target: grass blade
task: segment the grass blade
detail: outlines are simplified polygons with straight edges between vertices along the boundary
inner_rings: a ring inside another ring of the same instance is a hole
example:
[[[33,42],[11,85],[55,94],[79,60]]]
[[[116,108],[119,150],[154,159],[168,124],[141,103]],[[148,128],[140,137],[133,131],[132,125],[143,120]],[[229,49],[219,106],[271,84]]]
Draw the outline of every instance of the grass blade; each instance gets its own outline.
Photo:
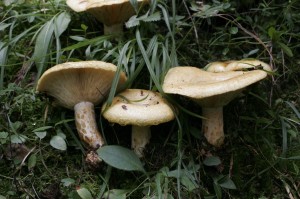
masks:
[[[287,149],[288,148],[287,143],[287,125],[283,118],[280,117],[280,119],[282,127],[282,157],[286,157]]]
[[[150,61],[143,45],[140,33],[138,29],[137,29],[136,33],[136,37],[139,48],[142,54],[143,58],[145,62],[151,77],[151,78],[153,81],[155,85],[159,92],[163,93],[163,91],[161,85],[160,86],[159,81],[155,75],[155,74],[152,68]]]
[[[7,59],[8,47],[7,45],[6,47],[4,42],[0,42],[0,90],[2,90],[4,86],[3,83],[4,85],[4,80],[5,66]]]
[[[60,38],[59,38],[63,32],[67,29],[69,24],[71,20],[71,19],[70,15],[66,12],[63,12],[56,17],[55,16],[54,23],[54,30],[56,41],[56,64],[59,64],[60,57],[62,53],[61,54],[61,49]]]
[[[37,78],[38,80],[41,74],[44,70],[48,57],[47,55],[49,51],[50,45],[51,43],[54,30],[54,26],[53,22],[54,18],[52,18],[52,19],[44,24],[37,37],[34,51],[33,58],[35,62],[38,71],[37,76]]]
[[[129,45],[130,45],[131,41],[130,41],[126,43],[122,49],[119,57],[118,63],[118,67],[113,80],[112,83],[112,84],[109,95],[108,94],[107,104],[110,105],[112,101],[113,97],[114,97],[117,90],[117,88],[120,76],[122,69],[121,71],[122,60],[123,60],[125,56]]]
[[[300,113],[295,106],[291,103],[287,101],[285,103],[290,106],[299,119],[300,119]]]

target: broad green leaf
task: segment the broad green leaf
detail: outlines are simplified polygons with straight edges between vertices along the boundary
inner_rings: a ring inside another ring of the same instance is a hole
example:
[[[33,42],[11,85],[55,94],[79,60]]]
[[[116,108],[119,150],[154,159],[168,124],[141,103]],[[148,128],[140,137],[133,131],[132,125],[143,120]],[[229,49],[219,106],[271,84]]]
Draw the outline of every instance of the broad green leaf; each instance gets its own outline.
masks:
[[[276,30],[273,26],[268,29],[268,34],[271,39],[275,42],[279,41],[280,37],[280,33],[277,31]]]
[[[137,19],[137,15],[134,15],[131,17],[130,18],[125,24],[127,28],[129,28],[137,26],[140,24],[139,19],[138,17]]]
[[[178,173],[178,170],[174,170],[166,172],[166,177],[171,177],[178,178],[180,179],[180,183],[185,186],[187,190],[191,191],[198,187],[195,178],[190,173],[189,171],[185,169],[181,169]]]
[[[111,166],[122,170],[131,171],[138,171],[145,172],[145,171],[142,164],[140,160],[137,156],[133,151],[123,147],[115,145],[110,145],[108,146],[104,146],[97,150],[97,152],[100,158],[105,162]]]
[[[277,43],[283,51],[284,53],[290,57],[293,57],[293,53],[291,49],[285,44],[281,42],[278,41]]]
[[[11,143],[20,144],[25,142],[27,138],[26,136],[22,135],[17,135],[15,134],[10,137],[11,141]]]
[[[63,183],[63,186],[67,187],[75,183],[75,180],[71,178],[65,178],[60,181]]]
[[[55,18],[54,24],[55,22],[55,28],[57,32],[56,33],[57,35],[56,36],[58,37],[67,29],[69,24],[71,20],[71,18],[69,14],[66,11],[61,13]]]
[[[0,26],[0,31],[2,31],[11,25],[13,23],[7,23],[9,24],[5,23],[1,23]]]
[[[12,122],[11,121],[10,126],[13,131],[14,132],[15,132],[22,127],[23,123],[19,121],[15,121],[17,122]]]
[[[161,20],[161,17],[160,12],[156,12],[150,15],[149,16],[149,12],[147,12],[147,13],[139,17],[136,16],[138,15],[133,15],[125,24],[127,28],[129,28],[140,25],[140,21],[146,22],[150,22],[157,21]]]
[[[41,132],[34,132],[36,136],[40,139],[43,139],[45,136],[46,138],[47,132],[45,131]]]
[[[0,195],[0,199],[6,199],[6,197],[2,195]]]
[[[145,22],[150,22],[157,21],[161,20],[161,13],[160,12],[156,12],[151,15],[147,16],[148,17],[142,20]]]
[[[3,2],[5,6],[9,6],[17,1],[15,0],[3,0]]]
[[[189,192],[190,191],[191,191],[197,188],[198,186],[195,180],[196,179],[190,179],[190,177],[186,175],[185,175],[183,176],[182,176],[180,180],[181,184],[183,184]]]
[[[28,169],[30,170],[35,167],[36,163],[36,160],[37,158],[35,154],[34,154],[30,155],[30,156],[28,160]]]
[[[6,132],[0,132],[0,139],[6,139],[8,137],[8,133]]]
[[[238,32],[238,28],[236,27],[231,27],[229,30],[230,34],[237,34]]]
[[[236,186],[232,180],[227,176],[225,176],[225,177],[219,180],[218,179],[218,183],[222,188],[229,189],[236,189]]]
[[[214,190],[217,197],[217,199],[222,199],[222,190],[219,184],[213,183]]]
[[[89,190],[85,188],[79,188],[81,189],[77,189],[77,192],[79,196],[83,199],[93,199],[93,198]]]
[[[129,194],[130,190],[114,189],[108,191],[104,194],[104,198],[111,199],[126,199],[126,196],[128,192]]]
[[[55,148],[59,150],[66,150],[67,148],[67,146],[65,140],[60,136],[56,135],[52,137],[50,141],[50,145]]]
[[[204,165],[209,166],[216,166],[222,163],[221,162],[221,161],[219,157],[213,156],[209,156],[211,157],[206,157],[203,162]]]

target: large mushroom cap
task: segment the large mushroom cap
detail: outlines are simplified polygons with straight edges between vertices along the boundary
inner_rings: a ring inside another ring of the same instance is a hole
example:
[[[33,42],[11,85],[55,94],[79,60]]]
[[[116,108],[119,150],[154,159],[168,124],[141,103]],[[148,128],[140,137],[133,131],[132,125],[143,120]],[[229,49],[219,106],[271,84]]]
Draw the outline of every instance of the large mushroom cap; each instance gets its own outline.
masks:
[[[159,93],[147,90],[137,89],[127,89],[116,96],[113,100],[111,106],[107,107],[105,103],[102,109],[103,116],[109,121],[113,123],[117,123],[121,125],[129,125],[144,126],[157,125],[161,123],[167,122],[174,119],[174,115],[173,111],[168,103]]]
[[[54,66],[46,71],[39,80],[37,86],[37,91],[44,92],[51,96],[55,98],[61,106],[71,109],[73,109],[76,104],[83,101],[91,102],[95,105],[101,102],[106,95],[109,90],[117,68],[115,65],[108,63],[100,61],[82,61],[78,62],[68,62]],[[125,75],[122,71],[119,81],[119,85],[123,84],[127,80]]]
[[[209,72],[195,67],[185,66],[186,67],[180,66],[182,67],[175,67],[170,69],[167,73],[164,80],[163,87],[164,92],[173,94],[177,94],[189,97],[200,104],[200,105],[213,107],[226,105],[229,102],[244,88],[266,77],[268,73],[262,70],[242,71]]]
[[[133,7],[130,2],[130,0],[68,0],[66,1],[68,5],[68,6],[72,8],[74,11],[78,12],[87,11],[94,15],[97,19],[106,25],[109,26],[116,24],[122,23],[129,19],[135,12]],[[136,1],[140,4],[149,2],[147,0],[138,0]]]

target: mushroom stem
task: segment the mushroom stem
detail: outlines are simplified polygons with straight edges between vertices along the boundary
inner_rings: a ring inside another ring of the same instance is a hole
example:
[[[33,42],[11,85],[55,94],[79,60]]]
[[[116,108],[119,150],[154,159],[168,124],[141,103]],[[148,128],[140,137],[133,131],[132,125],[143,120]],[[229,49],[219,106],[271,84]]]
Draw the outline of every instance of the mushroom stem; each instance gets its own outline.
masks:
[[[91,148],[95,150],[96,149],[97,149],[105,144],[104,140],[102,136],[98,130],[95,117],[94,107],[93,103],[84,101],[79,103],[74,106],[75,116],[76,127],[80,138]]]
[[[108,26],[104,24],[104,33],[105,35],[114,34],[123,34],[123,24],[121,23],[117,24],[115,24]]]
[[[139,126],[133,125],[132,128],[132,135],[131,147],[137,155],[138,157],[142,158],[144,154],[143,152],[145,148],[145,147],[149,142],[151,137],[151,133],[150,128],[149,126]]]
[[[202,119],[202,130],[208,142],[214,146],[219,147],[223,144],[224,140],[223,120],[223,107],[202,107],[202,115],[207,119]]]

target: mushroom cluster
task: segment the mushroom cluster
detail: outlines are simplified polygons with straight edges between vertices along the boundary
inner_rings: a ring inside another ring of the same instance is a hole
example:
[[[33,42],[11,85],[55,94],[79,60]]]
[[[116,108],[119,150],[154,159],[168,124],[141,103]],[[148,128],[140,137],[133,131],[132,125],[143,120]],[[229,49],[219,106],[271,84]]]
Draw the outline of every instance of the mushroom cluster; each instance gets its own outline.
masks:
[[[72,9],[77,12],[81,12],[86,11],[92,14],[99,21],[104,24],[104,34],[121,34],[123,31],[123,26],[124,22],[128,20],[132,16],[135,14],[135,11],[129,0],[67,0],[66,2],[68,6]],[[139,6],[141,6],[150,0],[137,0]]]
[[[211,144],[217,147],[221,146],[224,141],[223,114],[223,107],[236,97],[248,86],[265,78],[271,69],[269,65],[258,60],[244,60],[236,61],[232,60],[224,62],[212,62],[202,69],[196,67],[186,66],[179,66],[171,68],[166,75],[162,86],[164,93],[182,95],[192,99],[202,107],[202,130],[207,141]],[[82,61],[78,62],[68,62],[54,66],[46,71],[39,80],[37,86],[37,91],[46,93],[55,98],[58,104],[69,109],[74,109],[75,113],[75,122],[79,136],[87,145],[93,151],[94,151],[105,144],[104,140],[97,127],[95,117],[94,106],[103,101],[110,89],[117,67],[112,64],[100,61]],[[174,111],[167,101],[160,93],[148,90],[140,89],[126,89],[113,98],[111,104],[105,102],[102,107],[101,113],[109,122],[124,125],[132,125],[132,137],[131,146],[134,151],[139,157],[143,157],[143,152],[151,137],[150,126],[170,121],[174,119]],[[118,82],[118,90],[126,80],[125,72],[121,72]]]
[[[206,66],[205,70],[189,66],[182,66],[171,68],[166,74],[163,85],[163,89],[165,93],[183,95],[193,100],[202,107],[202,115],[206,118],[202,120],[202,130],[208,142],[217,147],[221,146],[224,141],[223,116],[223,106],[227,105],[230,101],[236,97],[248,86],[265,78],[271,69],[269,65],[258,60],[243,60],[237,61],[231,60],[233,61],[219,62],[214,62]]]

